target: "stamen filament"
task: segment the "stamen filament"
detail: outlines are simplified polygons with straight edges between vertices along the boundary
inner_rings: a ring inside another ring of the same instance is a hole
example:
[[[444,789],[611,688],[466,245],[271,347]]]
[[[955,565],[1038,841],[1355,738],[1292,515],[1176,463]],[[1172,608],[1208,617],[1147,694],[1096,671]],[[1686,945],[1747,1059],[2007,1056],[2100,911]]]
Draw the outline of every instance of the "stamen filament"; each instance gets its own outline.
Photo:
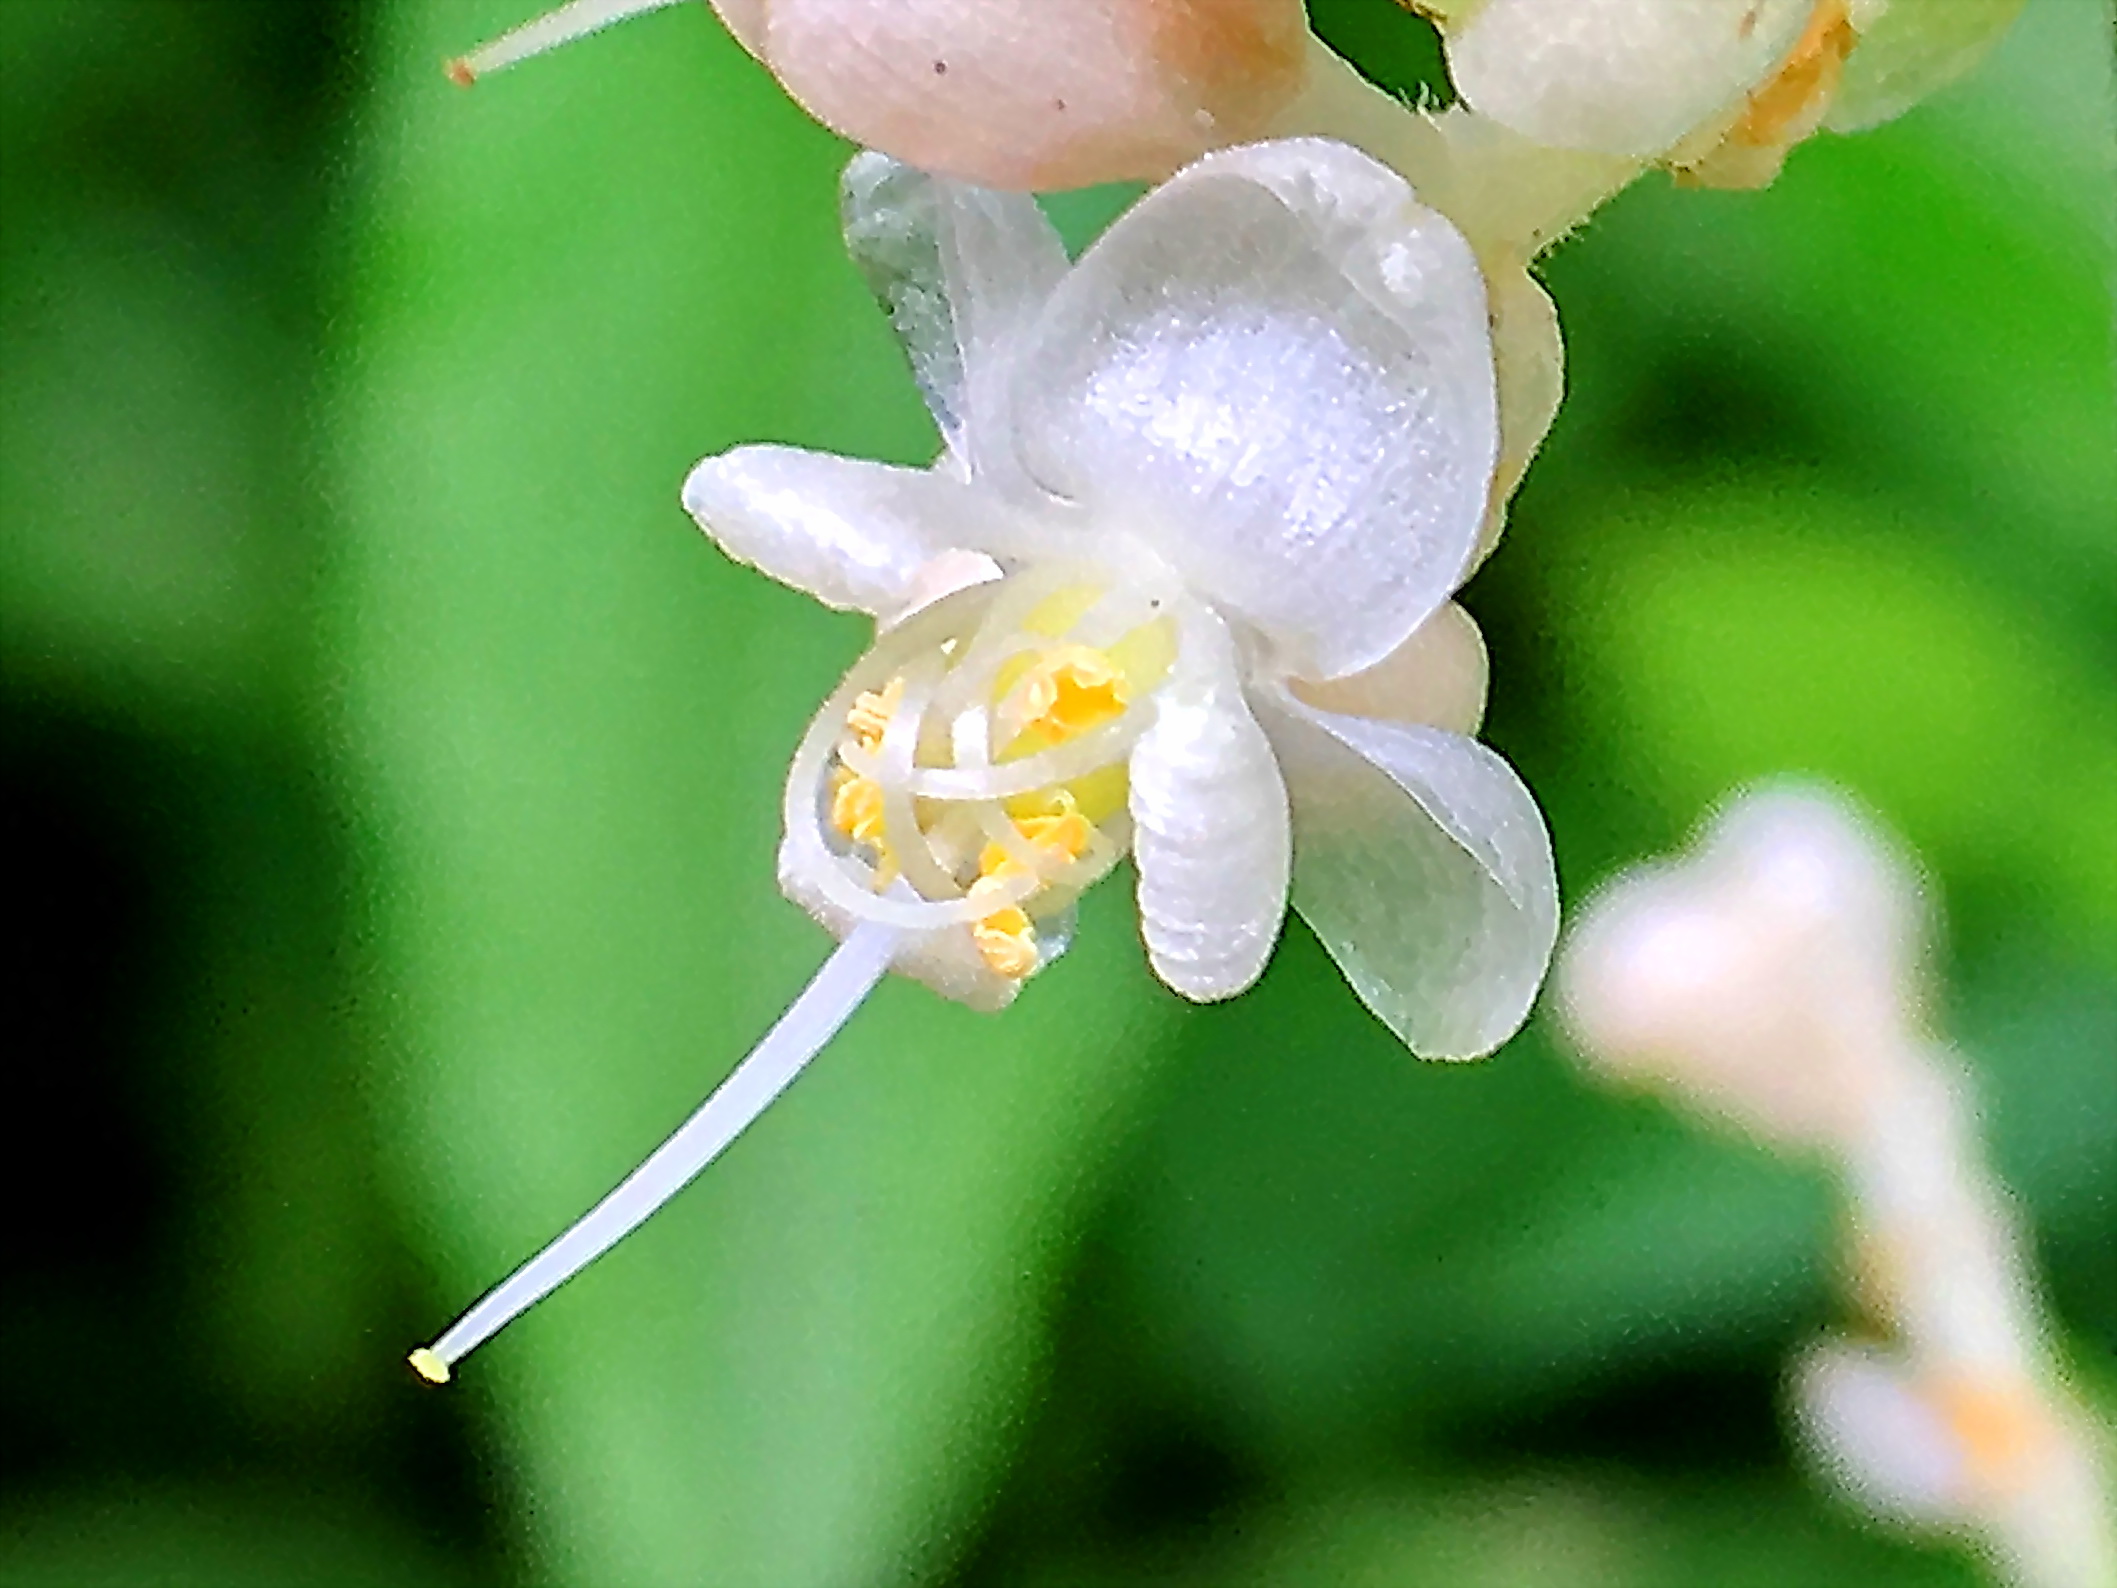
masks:
[[[679,0],[573,0],[446,64],[449,78],[466,87],[477,78],[578,39],[627,18],[676,4]]]
[[[430,1346],[411,1353],[411,1365],[430,1382],[445,1382],[453,1365],[636,1228],[719,1156],[796,1078],[848,1020],[885,973],[902,938],[891,926],[869,921],[850,933],[764,1038],[682,1126],[586,1215],[479,1301]]]

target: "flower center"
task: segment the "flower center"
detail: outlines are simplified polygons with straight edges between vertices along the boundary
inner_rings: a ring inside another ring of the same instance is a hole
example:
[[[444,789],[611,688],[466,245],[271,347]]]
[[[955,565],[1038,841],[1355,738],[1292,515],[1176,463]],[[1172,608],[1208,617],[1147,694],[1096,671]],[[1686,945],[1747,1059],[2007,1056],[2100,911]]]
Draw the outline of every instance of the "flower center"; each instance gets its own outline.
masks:
[[[812,831],[829,854],[821,878],[832,901],[856,915],[905,927],[961,927],[990,971],[1017,980],[1047,963],[1078,893],[1107,872],[1130,846],[1128,759],[1178,651],[1173,602],[1087,569],[1025,573],[950,596],[884,636],[821,713],[797,761],[789,792],[790,842]],[[817,789],[811,826],[801,829],[802,787]]]

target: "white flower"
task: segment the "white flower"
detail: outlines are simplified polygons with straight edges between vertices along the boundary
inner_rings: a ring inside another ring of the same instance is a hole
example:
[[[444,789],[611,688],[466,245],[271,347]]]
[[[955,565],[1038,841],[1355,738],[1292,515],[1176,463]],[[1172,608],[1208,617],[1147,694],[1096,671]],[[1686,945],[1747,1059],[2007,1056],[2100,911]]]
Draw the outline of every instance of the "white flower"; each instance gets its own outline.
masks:
[[[934,179],[876,154],[855,159],[845,181],[847,241],[897,327],[947,445],[933,469],[913,471],[780,447],[743,447],[698,465],[683,500],[726,551],[833,606],[876,614],[882,631],[814,721],[788,774],[782,885],[843,941],[803,994],[697,1112],[610,1195],[410,1360],[431,1381],[634,1228],[724,1150],[799,1074],[891,967],[977,1007],[998,1008],[1065,946],[1073,898],[1132,851],[1144,939],[1158,975],[1195,1000],[1234,996],[1262,972],[1292,895],[1366,1004],[1415,1051],[1438,1058],[1487,1053],[1524,1020],[1552,950],[1558,906],[1548,838],[1534,802],[1505,762],[1469,738],[1482,709],[1486,661],[1474,623],[1448,600],[1474,554],[1498,444],[1484,289],[1467,243],[1394,174],[1341,144],[1294,140],[1208,157],[1147,197],[1073,267],[1033,201]]]
[[[895,322],[947,445],[934,468],[917,472],[772,446],[743,448],[703,462],[685,485],[685,505],[729,554],[823,600],[883,618],[883,632],[814,721],[789,773],[781,867],[783,888],[840,937],[871,920],[901,931],[896,967],[967,1003],[997,1008],[1064,943],[1070,901],[1132,849],[1145,942],[1158,975],[1188,998],[1225,999],[1256,979],[1276,940],[1289,892],[1368,1006],[1420,1054],[1456,1057],[1489,1052],[1526,1017],[1554,938],[1557,906],[1548,840],[1534,802],[1505,763],[1472,740],[1484,674],[1474,627],[1448,600],[1473,556],[1498,446],[1484,287],[1462,238],[1387,169],[1337,144],[1298,140],[1208,156],[1147,197],[1072,267],[1033,201],[934,180],[873,154],[847,171],[847,239]]]
[[[1570,935],[1561,970],[1560,1010],[1592,1062],[1619,1077],[1657,1083],[1779,1142],[1835,1149],[1864,1139],[1881,1098],[1899,1096],[1917,1026],[1912,976],[1920,941],[1921,907],[1914,871],[1844,805],[1830,796],[1791,787],[1741,798],[1706,832],[1693,857],[1633,869],[1590,902]]]
[[[1828,1340],[1810,1349],[1794,1372],[1793,1398],[1812,1461],[1869,1514],[1914,1528],[1952,1531],[1977,1538],[1998,1563],[2002,1580],[2029,1588],[2110,1588],[2117,1580],[2117,1543],[2108,1509],[2105,1441],[2063,1390],[2022,1374],[1966,1373],[1873,1346]]]
[[[2010,25],[2023,0],[1446,0],[1421,0],[1445,33],[1451,73],[1467,105],[1544,145],[1675,165],[1694,180],[1717,186],[1758,186],[1773,179],[1789,148],[1824,124],[1845,132],[1886,121],[1968,70]]]

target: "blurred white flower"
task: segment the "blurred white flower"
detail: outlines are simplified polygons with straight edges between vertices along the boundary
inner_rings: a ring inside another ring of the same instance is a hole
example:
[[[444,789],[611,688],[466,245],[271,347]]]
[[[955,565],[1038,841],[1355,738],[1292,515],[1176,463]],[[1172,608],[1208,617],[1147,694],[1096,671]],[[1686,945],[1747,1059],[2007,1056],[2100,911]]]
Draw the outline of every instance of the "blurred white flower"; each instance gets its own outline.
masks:
[[[1972,1375],[1869,1347],[1830,1341],[1811,1350],[1796,1370],[1792,1392],[1814,1459],[1873,1516],[1913,1527],[1958,1533],[1994,1557],[2006,1581],[2028,1588],[2112,1588],[2117,1557],[2106,1507],[2103,1451],[2094,1428],[2030,1375]]]
[[[873,154],[847,171],[847,239],[893,319],[948,446],[932,470],[912,471],[775,447],[742,448],[700,464],[684,502],[727,552],[833,605],[876,613],[885,629],[816,719],[789,773],[782,886],[840,937],[867,921],[900,931],[899,968],[972,1005],[998,1007],[1064,942],[1070,901],[1132,849],[1144,936],[1157,974],[1188,998],[1228,998],[1262,972],[1291,893],[1369,1007],[1420,1054],[1461,1058],[1490,1051],[1526,1017],[1556,932],[1555,878],[1539,812],[1506,764],[1473,740],[1485,675],[1474,624],[1448,601],[1474,554],[1498,444],[1483,286],[1467,246],[1392,173],[1344,146],[1308,140],[1210,155],[1141,201],[1073,267],[1032,201],[935,180]],[[964,577],[976,582],[897,615]]]
[[[2008,1581],[2030,1588],[2117,1588],[2102,1455],[2045,1339],[2035,1287],[2009,1203],[1981,1161],[1967,1079],[1953,1057],[1926,1037],[1919,973],[1927,913],[1913,866],[1844,802],[1822,791],[1781,787],[1735,800],[1686,859],[1634,869],[1585,908],[1561,958],[1559,1008],[1590,1064],[1621,1081],[1651,1083],[1775,1143],[1821,1155],[1836,1168],[1848,1206],[1846,1272],[1855,1306],[1888,1347],[1830,1339],[1809,1351],[1793,1378],[1795,1406],[1818,1462],[1873,1515],[1960,1533],[1997,1557]]]
[[[1911,986],[1922,906],[1913,870],[1842,804],[1806,791],[1786,789],[1739,800],[1706,832],[1693,858],[1634,868],[1589,903],[1570,934],[1558,981],[1564,1018],[1590,1060],[1618,1078],[1662,1085],[1783,1144],[1828,1148],[1855,1141],[1867,1131],[1876,1097],[1892,1090],[1915,1023]]]
[[[1822,125],[1852,131],[1891,118],[1969,69],[2010,25],[2023,0],[1448,0],[1413,0],[1443,29],[1451,73],[1467,105],[1541,144],[1671,165],[1710,185],[1745,187],[1770,182],[1790,148]]]

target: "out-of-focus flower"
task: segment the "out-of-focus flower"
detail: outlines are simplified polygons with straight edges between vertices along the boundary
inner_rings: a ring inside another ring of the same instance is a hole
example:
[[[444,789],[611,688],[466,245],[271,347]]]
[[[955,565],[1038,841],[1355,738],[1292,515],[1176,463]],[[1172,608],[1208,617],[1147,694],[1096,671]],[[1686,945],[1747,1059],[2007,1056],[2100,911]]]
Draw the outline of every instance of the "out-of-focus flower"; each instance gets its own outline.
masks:
[[[1833,1341],[1814,1347],[1799,1365],[1793,1380],[1793,1398],[1816,1462],[1871,1514],[1902,1525],[1958,1534],[1993,1557],[2005,1579],[2021,1588],[2112,1588],[2117,1561],[2106,1506],[2106,1452],[2094,1426],[2031,1374],[1970,1374],[1878,1348]]]
[[[1925,1036],[1918,975],[1925,911],[1912,867],[1845,803],[1818,791],[1782,789],[1737,800],[1688,859],[1635,869],[1586,908],[1562,956],[1560,1009],[1592,1065],[1622,1081],[1650,1083],[1775,1142],[1821,1155],[1837,1169],[1848,1204],[1846,1272],[1854,1305],[1887,1346],[1830,1339],[1812,1349],[1794,1375],[1795,1404],[1818,1460],[1865,1509],[1894,1520],[1974,1537],[2022,1588],[2112,1588],[2117,1571],[2097,1436],[2068,1393],[2044,1338],[2035,1289],[2005,1197],[1982,1164],[1961,1068]]]
[[[1144,935],[1157,973],[1186,997],[1230,997],[1262,971],[1292,893],[1365,1002],[1417,1052],[1473,1056],[1505,1040],[1527,1013],[1556,928],[1555,884],[1540,815],[1506,764],[1472,740],[1485,674],[1474,625],[1447,601],[1473,557],[1497,446],[1483,284],[1462,238],[1390,172],[1344,146],[1314,141],[1260,145],[1206,158],[1145,198],[1073,267],[1032,201],[931,179],[874,155],[847,172],[847,238],[895,323],[948,445],[934,469],[916,472],[780,448],[742,448],[699,465],[685,503],[726,551],[831,604],[876,613],[886,627],[812,726],[789,774],[782,886],[840,937],[870,920],[904,932],[898,967],[966,1003],[998,1007],[1063,943],[1070,901],[1132,848]],[[889,623],[934,586],[936,560],[977,581]]]
[[[1910,981],[1920,909],[1912,871],[1843,807],[1802,791],[1775,791],[1739,801],[1708,831],[1693,858],[1636,868],[1616,881],[1584,911],[1570,936],[1559,982],[1564,1017],[1589,1057],[1616,1078],[1655,1085],[1712,1107],[1775,1142],[1826,1149],[1856,1140],[1869,1128],[1871,1107],[1913,1034]]]
[[[1442,27],[1453,77],[1467,105],[1540,143],[1675,166],[1698,183],[1757,187],[1775,176],[1788,150],[1823,124],[1851,131],[1891,118],[1969,69],[2009,26],[2022,0],[1408,0]]]
[[[1308,31],[1300,0],[862,0],[712,0],[729,29],[814,118],[855,141],[932,171],[1004,189],[1049,190],[1127,179],[1159,179],[1205,150],[1260,138],[1302,82]],[[673,0],[576,0],[455,64],[464,80]]]

